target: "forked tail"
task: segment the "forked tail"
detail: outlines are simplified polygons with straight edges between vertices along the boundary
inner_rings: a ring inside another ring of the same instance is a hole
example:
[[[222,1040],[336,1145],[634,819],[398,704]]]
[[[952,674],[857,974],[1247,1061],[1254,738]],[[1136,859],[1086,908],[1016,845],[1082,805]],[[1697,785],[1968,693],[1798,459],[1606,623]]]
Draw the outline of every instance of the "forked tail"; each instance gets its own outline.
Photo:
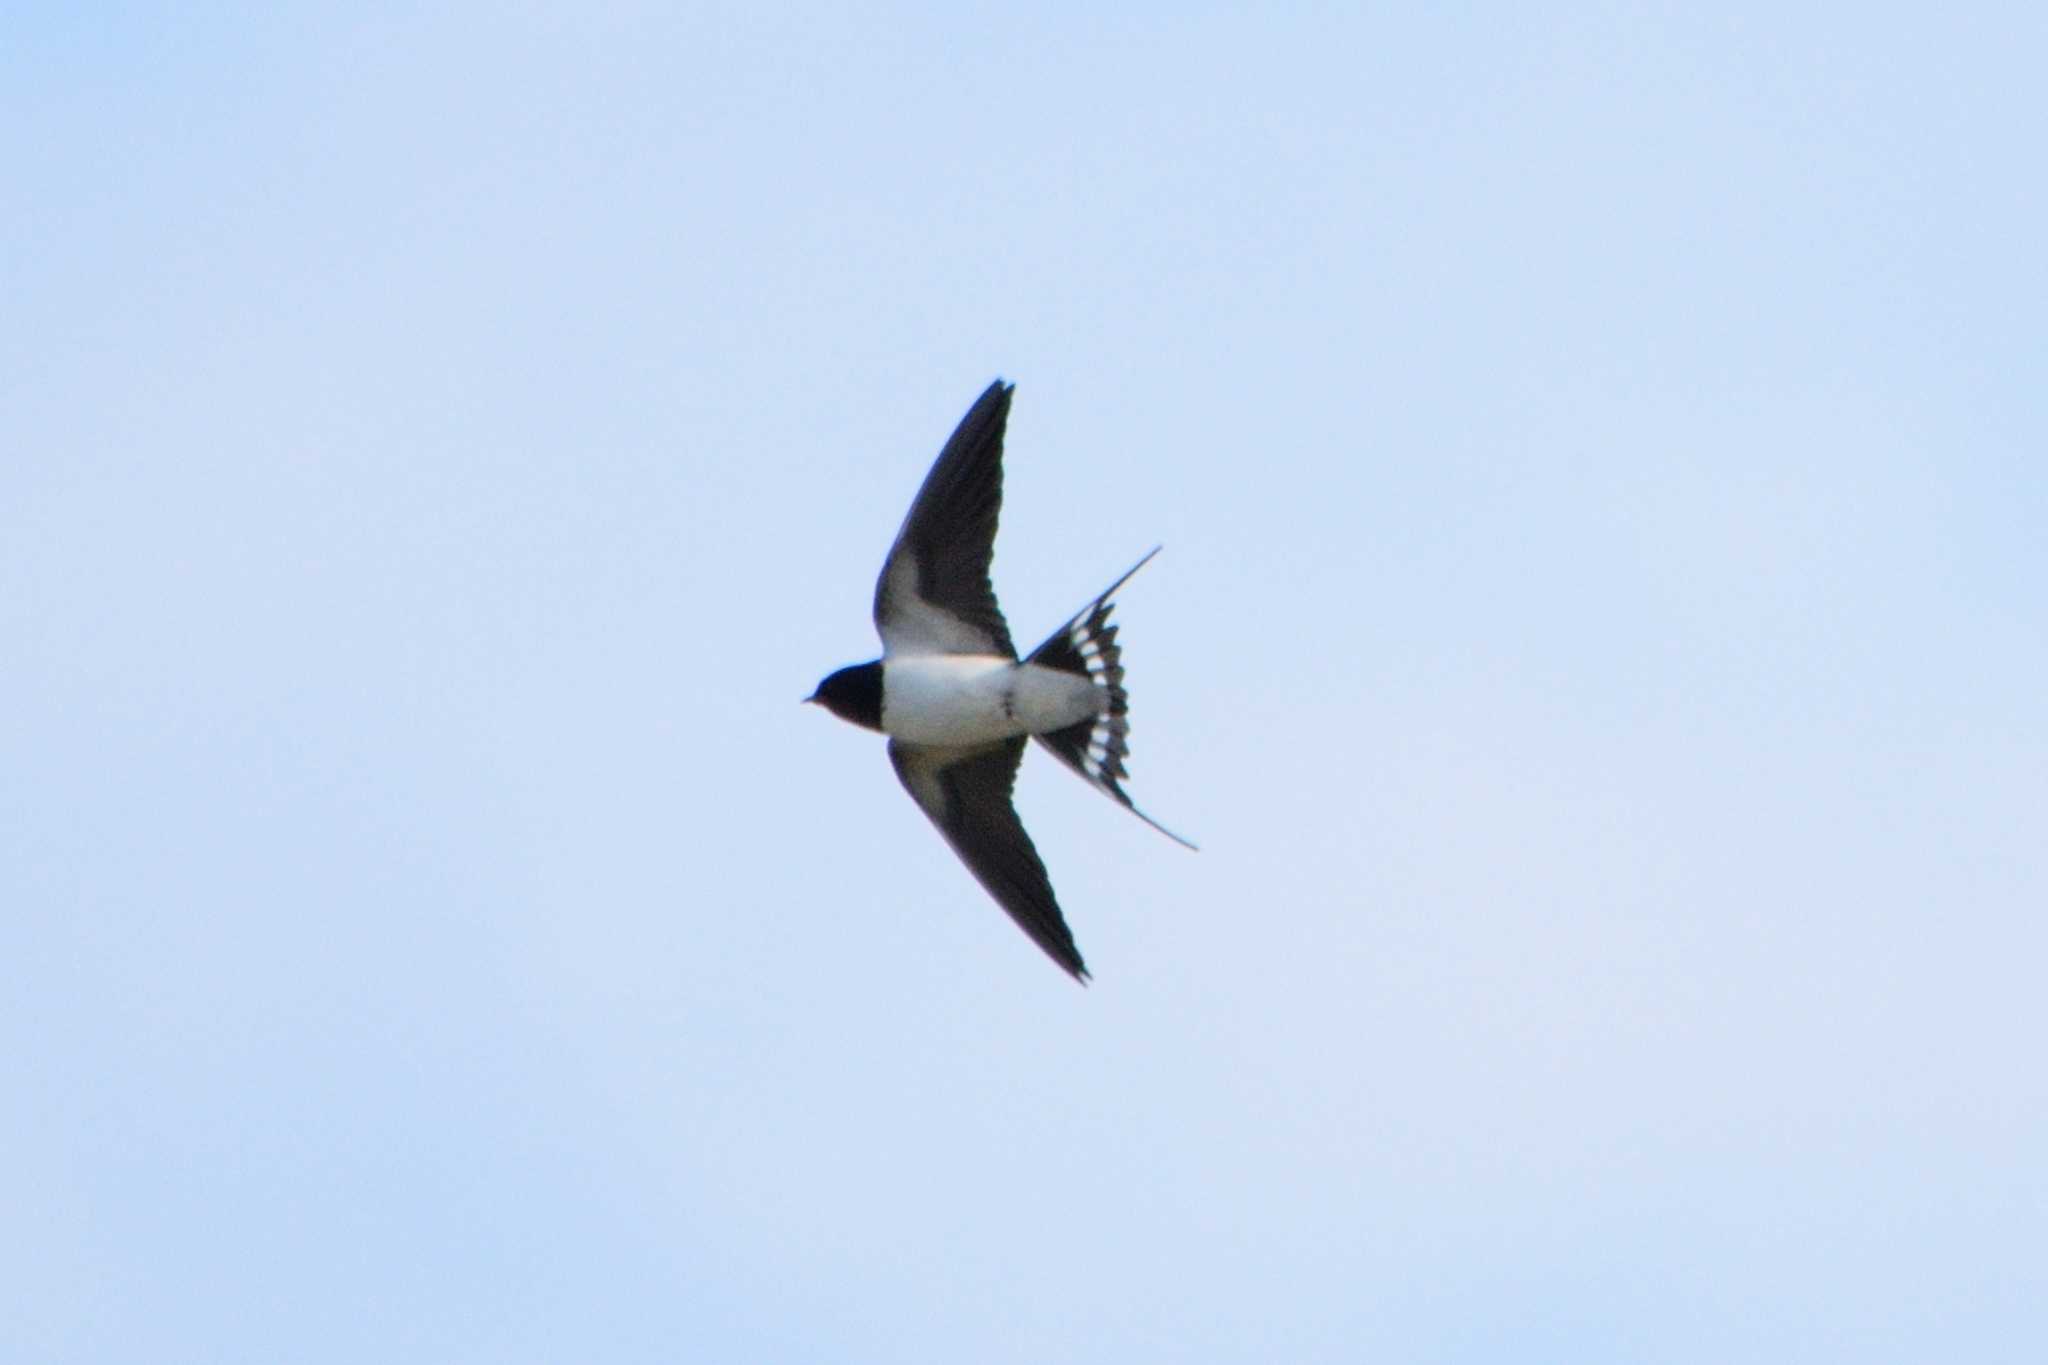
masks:
[[[1094,717],[1057,731],[1032,736],[1091,784],[1158,831],[1191,850],[1197,847],[1139,810],[1120,784],[1128,775],[1124,762],[1128,754],[1128,705],[1116,625],[1109,623],[1112,595],[1160,551],[1157,546],[1085,608],[1032,652],[1024,662],[1086,676],[1109,694],[1106,708]]]

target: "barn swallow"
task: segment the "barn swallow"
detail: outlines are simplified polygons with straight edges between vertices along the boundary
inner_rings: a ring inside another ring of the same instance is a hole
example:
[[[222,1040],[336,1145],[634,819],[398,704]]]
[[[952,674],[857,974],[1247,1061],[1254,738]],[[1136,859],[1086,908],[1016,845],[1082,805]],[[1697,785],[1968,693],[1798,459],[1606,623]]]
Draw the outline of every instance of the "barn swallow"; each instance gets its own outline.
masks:
[[[842,719],[889,736],[888,753],[900,782],[980,883],[1035,943],[1079,981],[1088,972],[1055,897],[1046,870],[1012,803],[1014,779],[1029,739],[1034,739],[1090,784],[1179,844],[1196,847],[1138,810],[1125,790],[1129,704],[1110,597],[1159,551],[1155,548],[1020,661],[988,574],[1001,501],[1003,441],[1014,386],[997,380],[972,405],[931,468],[895,539],[877,581],[872,614],[884,649],[881,659],[838,669],[808,697]]]

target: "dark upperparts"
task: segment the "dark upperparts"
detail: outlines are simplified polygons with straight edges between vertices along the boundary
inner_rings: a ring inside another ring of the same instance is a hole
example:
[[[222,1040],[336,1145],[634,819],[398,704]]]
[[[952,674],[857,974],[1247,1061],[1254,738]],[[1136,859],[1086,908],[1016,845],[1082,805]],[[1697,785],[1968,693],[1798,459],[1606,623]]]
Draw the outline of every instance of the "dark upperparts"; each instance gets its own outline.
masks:
[[[808,701],[817,702],[842,719],[873,730],[880,730],[883,682],[882,665],[879,661],[841,668],[823,680]]]

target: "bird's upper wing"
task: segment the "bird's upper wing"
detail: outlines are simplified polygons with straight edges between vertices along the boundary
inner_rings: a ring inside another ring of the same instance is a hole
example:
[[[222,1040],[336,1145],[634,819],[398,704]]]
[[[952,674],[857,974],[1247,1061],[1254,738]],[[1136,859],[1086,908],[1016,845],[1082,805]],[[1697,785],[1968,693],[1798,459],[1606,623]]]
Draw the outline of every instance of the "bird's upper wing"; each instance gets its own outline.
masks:
[[[1043,864],[1012,805],[1012,787],[1027,740],[1021,736],[980,747],[919,746],[892,739],[887,749],[900,781],[985,889],[1041,949],[1078,980],[1087,981],[1086,967],[1061,913]]]
[[[1015,649],[988,577],[1002,494],[1002,444],[1013,387],[997,380],[980,397],[959,424],[927,476],[906,517],[877,581],[873,615],[886,653],[998,654],[1015,659]]]

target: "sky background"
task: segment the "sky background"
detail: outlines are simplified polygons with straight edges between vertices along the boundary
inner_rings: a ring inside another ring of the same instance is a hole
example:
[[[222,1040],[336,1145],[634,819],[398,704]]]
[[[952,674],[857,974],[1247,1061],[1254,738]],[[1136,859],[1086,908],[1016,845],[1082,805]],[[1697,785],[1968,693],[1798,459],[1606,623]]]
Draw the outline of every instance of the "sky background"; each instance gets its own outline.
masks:
[[[187,6],[39,4],[10,14],[0,52],[0,1244],[0,1354],[27,1362],[2025,1360],[2048,1353],[2048,534],[2047,20],[2039,6],[1129,7]],[[1181,851],[1034,752],[1017,796],[1097,981],[1077,988],[990,904],[896,785],[877,738],[796,703],[831,668],[870,657],[873,573],[952,423],[995,375],[1017,382],[995,582],[1017,638],[1035,642],[1156,542],[1166,551],[1121,593],[1138,802],[1203,848]]]

